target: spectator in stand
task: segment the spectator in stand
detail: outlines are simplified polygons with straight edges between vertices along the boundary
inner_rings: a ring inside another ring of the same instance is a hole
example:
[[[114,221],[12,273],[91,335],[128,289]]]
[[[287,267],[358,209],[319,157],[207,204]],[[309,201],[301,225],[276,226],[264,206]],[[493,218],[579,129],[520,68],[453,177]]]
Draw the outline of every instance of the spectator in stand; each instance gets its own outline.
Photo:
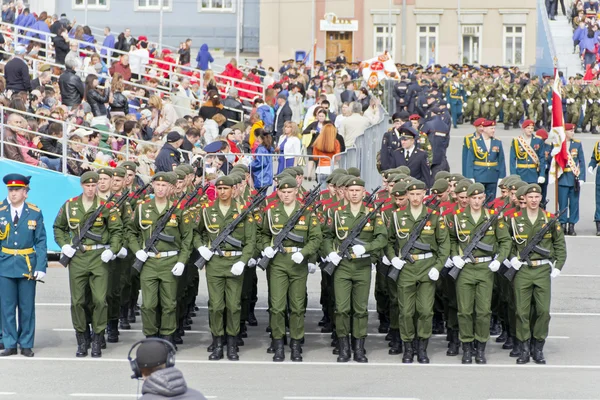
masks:
[[[203,81],[203,85],[206,92],[213,91],[219,92],[217,91],[219,91],[217,82],[214,76],[214,72],[212,70],[208,70],[204,72]]]
[[[77,62],[73,60],[68,60],[65,65],[66,68],[59,78],[59,85],[61,97],[63,105],[67,106],[69,110],[81,104],[85,94],[85,88],[83,83],[74,70],[77,66]]]
[[[88,132],[80,128],[73,133],[68,142],[67,155],[67,170],[69,174],[79,176],[88,171],[92,170],[92,168],[83,156],[84,150],[83,140],[82,137]],[[84,132],[77,132],[82,131]]]
[[[206,119],[204,124],[206,144],[209,144],[217,140],[221,133],[224,128],[224,125],[227,119],[221,114],[215,114],[212,118]]]
[[[111,118],[115,116],[123,116],[128,113],[129,106],[127,97],[123,93],[125,88],[124,83],[124,78],[118,73],[114,73],[112,83],[111,81],[112,99],[110,102],[110,112]]]
[[[130,28],[126,28],[122,34],[123,36],[119,35],[119,39],[115,45],[115,49],[118,50],[125,52],[129,52],[131,49],[131,47],[135,45],[135,38],[132,37]]]
[[[201,134],[199,130],[195,128],[190,128],[186,131],[181,148],[184,152],[183,153],[184,163],[189,164],[191,160],[190,159],[189,153],[191,153],[200,146],[200,138]]]
[[[288,103],[286,95],[280,93],[277,97],[277,101],[278,107],[275,113],[275,121],[274,125],[275,131],[275,138],[284,133],[283,132],[283,127],[285,122],[292,120],[292,111]]]
[[[342,103],[346,102],[350,103],[358,100],[356,96],[354,85],[353,81],[349,81],[345,83],[345,90],[340,94],[340,98],[342,102]]]
[[[252,173],[252,177],[256,190],[266,186],[271,186],[273,182],[273,157],[269,155],[274,154],[273,143],[273,139],[270,133],[258,128],[255,133],[256,135],[256,141],[258,144],[253,160],[250,165],[250,169]]]
[[[303,108],[303,97],[300,91],[300,85],[295,84],[290,86],[290,91],[287,99],[289,106],[292,111],[292,121],[299,125],[302,120]]]
[[[340,126],[343,120],[351,115],[351,108],[349,103],[343,103],[341,109],[341,115],[337,116],[334,123],[336,128],[339,132]]]
[[[301,149],[302,145],[299,137],[300,131],[297,124],[291,120],[284,123],[283,134],[279,137],[277,147],[274,152],[281,154],[278,160],[278,165],[277,174],[279,174],[285,169],[294,166],[296,163],[296,159],[295,155],[301,154]]]
[[[599,5],[597,0],[589,0],[585,2],[583,6],[586,13],[590,10],[594,12],[594,14],[597,14],[599,11]]]
[[[79,47],[76,41],[69,41],[69,51],[65,58],[65,65],[70,62],[74,67],[73,69],[79,73],[83,66],[83,61],[80,55]]]
[[[28,31],[26,34],[27,37],[36,38],[45,41],[47,35],[42,33],[34,32],[35,31],[45,32],[49,34],[50,32],[49,26],[47,25],[46,20],[47,16],[47,12],[44,11],[38,16],[37,21],[29,28],[33,31]],[[23,41],[24,45],[29,43],[30,39],[24,39]]]
[[[579,45],[581,53],[581,58],[584,63],[585,69],[589,64],[592,68],[594,65],[596,60],[596,56],[598,51],[597,46],[598,41],[595,33],[596,31],[591,27],[587,27],[587,33],[580,38]],[[597,31],[597,26],[595,25]]]
[[[15,13],[13,9],[7,4],[3,4],[2,7],[2,22],[13,24],[15,20]]]
[[[138,165],[137,172],[142,179],[145,184],[149,182],[151,178],[154,174],[156,170],[155,162],[156,156],[156,150],[155,146],[147,144],[140,146],[135,150],[138,155],[138,159],[137,161]]]
[[[207,100],[201,107],[199,111],[199,115],[203,117],[205,121],[211,118],[218,113],[223,113],[223,105],[221,104],[220,97],[217,91],[211,89],[207,94]]]
[[[238,146],[242,143],[243,139],[243,134],[240,129],[236,129],[226,128],[224,132],[227,142],[229,146],[229,152],[237,154],[243,153]],[[235,157],[235,161],[236,163],[239,157]],[[225,132],[229,129],[229,130],[226,134]]]
[[[325,95],[321,95],[322,100],[320,105],[323,109],[327,111],[327,119],[333,123],[335,124],[335,123],[337,116],[335,112],[330,109],[332,108],[330,103],[327,99]]]
[[[312,146],[314,142],[327,122],[327,112],[325,109],[318,107],[320,108],[315,109],[315,120],[306,127],[302,133],[302,143],[306,151],[306,155],[312,155],[313,150]],[[313,176],[313,172],[316,164],[314,159],[309,159],[308,163],[307,174],[308,180],[312,180]]]
[[[39,74],[37,78],[31,80],[31,89],[33,90],[37,89],[40,90],[44,90],[45,85],[51,84],[51,79],[52,77],[50,72],[48,71],[44,71]]]
[[[326,185],[325,179],[332,171],[332,165],[331,160],[333,156],[341,152],[341,145],[337,137],[337,132],[335,127],[332,123],[328,123],[322,128],[321,132],[313,144],[313,156],[324,156],[329,158],[315,158],[313,161],[317,163],[316,174],[318,183],[324,188]]]
[[[91,123],[92,127],[99,124],[108,124],[108,114],[106,106],[110,98],[110,88],[106,87],[102,94],[97,87],[98,85],[98,76],[91,74],[86,77],[85,88],[85,99],[90,106],[93,117]]]
[[[139,121],[140,129],[140,135],[143,141],[150,141],[153,139],[154,133],[153,129],[150,126],[150,122],[152,119],[152,111],[148,109],[144,109],[140,111],[140,117]]]
[[[212,56],[209,51],[208,45],[207,44],[203,44],[200,49],[197,55],[196,59],[197,65],[197,69],[202,70],[200,71],[205,71],[210,69],[210,63],[214,62],[214,60]]]
[[[159,96],[154,95],[149,98],[149,107],[156,109],[156,115],[154,115],[150,126],[154,131],[154,137],[161,138],[169,132],[174,125],[177,118],[177,114],[175,109],[171,103],[166,101],[164,103]]]
[[[133,47],[129,54],[129,61],[131,73],[131,79],[136,81],[143,78],[145,74],[147,67],[150,61],[150,54],[147,48],[149,43],[145,41],[140,41],[138,44],[139,48]]]
[[[179,64],[183,66],[187,66],[190,65],[191,57],[191,53],[192,39],[187,38],[185,42],[180,45],[180,49],[178,50],[179,58]]]
[[[130,81],[132,76],[132,72],[129,63],[129,54],[122,54],[118,62],[113,63],[109,70],[110,75],[114,77],[115,73],[119,73],[125,81]]]
[[[49,124],[46,134],[53,137],[44,136],[40,136],[40,144],[39,149],[44,152],[41,153],[40,160],[51,169],[55,171],[62,171],[62,160],[60,157],[63,153],[61,140],[63,136],[63,126],[59,123],[53,122]]]
[[[24,28],[28,28],[32,26],[36,21],[36,19],[30,12],[29,8],[24,8],[23,12],[17,17],[14,23],[16,25]]]
[[[176,92],[172,96],[172,101],[178,116],[178,118],[182,118],[186,115],[190,115],[194,106],[196,102],[196,98],[193,92],[190,87],[190,79],[186,77],[182,77],[179,85]]]
[[[57,36],[53,37],[52,40],[55,51],[55,61],[57,64],[64,65],[66,56],[67,56],[70,50],[68,40],[69,40],[67,30],[63,27],[59,29]],[[55,74],[59,76],[60,72],[57,74],[55,68]]]
[[[111,49],[116,47],[115,46],[115,38],[111,31],[110,26],[109,28],[108,26],[104,28],[104,33],[105,37],[103,42],[102,45],[103,47],[100,54],[105,58],[106,62],[110,64],[109,60],[111,59],[112,54],[107,48]]]
[[[356,138],[361,135],[364,134],[365,130],[371,126],[370,120],[362,115],[362,104],[359,102],[353,102],[351,105],[352,115],[344,119],[344,120],[340,125],[340,135],[343,137],[346,147],[354,146]]]
[[[7,124],[9,126],[4,128],[4,155],[7,159],[35,166],[44,166],[39,160],[38,158],[33,156],[35,153],[32,146],[31,146],[24,130],[27,129],[27,121],[20,115],[16,113],[8,115]],[[35,137],[33,143],[36,147],[39,142],[39,137]]]
[[[4,68],[4,76],[6,80],[6,90],[12,90],[14,93],[23,91],[29,93],[32,89],[28,66],[24,58],[26,51],[25,47],[18,45],[15,49],[13,58],[7,62]]]
[[[162,77],[167,79],[170,77],[170,73],[175,69],[176,60],[171,56],[172,53],[170,49],[162,49],[161,54],[154,58],[154,62],[160,71],[162,71]]]
[[[183,139],[178,132],[169,132],[166,139],[166,142],[160,150],[155,160],[156,172],[171,172],[176,166],[180,164],[180,152],[178,150],[183,142]]]
[[[242,103],[240,102],[237,89],[231,86],[228,91],[228,96],[223,100],[223,104],[224,108],[222,112],[227,119],[226,127],[230,127],[239,122],[242,122],[244,119],[244,111]]]
[[[364,112],[369,108],[371,97],[367,89],[363,87],[359,91],[358,99],[357,101],[361,103],[362,107],[362,111]]]

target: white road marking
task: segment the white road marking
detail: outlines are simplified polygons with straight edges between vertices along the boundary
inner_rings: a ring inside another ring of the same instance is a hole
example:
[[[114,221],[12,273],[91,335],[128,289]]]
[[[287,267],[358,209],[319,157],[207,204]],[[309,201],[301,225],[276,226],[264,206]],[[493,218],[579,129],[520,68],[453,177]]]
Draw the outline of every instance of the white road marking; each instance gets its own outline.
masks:
[[[16,395],[16,392],[0,392],[0,396]]]
[[[286,400],[420,400],[417,398],[409,398],[387,397],[352,397],[346,396],[342,397],[322,396],[284,396],[283,399]]]
[[[131,397],[137,398],[141,397],[137,394],[119,394],[99,393],[73,393],[68,396],[74,397],[95,398],[101,397],[99,398],[112,398]],[[210,399],[214,399],[218,397],[216,396],[205,396],[205,398]]]
[[[575,274],[561,274],[560,277],[567,277],[586,278],[600,278],[600,275],[595,275]]]
[[[595,317],[600,316],[600,313],[569,313],[560,312],[556,313],[551,313],[551,316],[593,316]]]

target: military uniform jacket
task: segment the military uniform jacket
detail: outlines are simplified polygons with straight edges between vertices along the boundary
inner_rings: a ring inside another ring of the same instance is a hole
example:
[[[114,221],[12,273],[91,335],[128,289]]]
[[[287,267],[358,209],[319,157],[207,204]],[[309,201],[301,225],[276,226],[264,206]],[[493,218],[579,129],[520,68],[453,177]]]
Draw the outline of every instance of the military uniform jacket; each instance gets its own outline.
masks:
[[[401,148],[400,134],[394,129],[385,132],[382,140],[382,144],[380,154],[380,158],[381,170],[384,171],[394,167],[393,152],[397,149]]]
[[[545,164],[544,143],[540,138],[532,137],[529,143],[527,138],[521,137],[512,139],[509,162],[510,170],[510,174],[518,174],[522,180],[528,183],[537,183],[538,176],[544,176],[546,167]]]
[[[567,149],[576,167],[576,171],[574,171],[571,165],[567,164],[558,180],[560,186],[574,187],[576,174],[578,171],[578,179],[585,182],[586,176],[585,161],[583,147],[580,141],[576,139],[573,139],[567,142]]]
[[[404,166],[408,166],[410,170],[410,175],[414,178],[423,181],[428,187],[432,187],[432,179],[431,172],[426,152],[415,147],[411,152],[411,153],[407,161],[405,157],[404,149],[400,148],[394,151],[393,155],[394,161],[394,167]]]
[[[36,206],[30,203],[24,203],[22,211],[16,226],[13,225],[13,219],[11,212],[10,204],[8,200],[0,201],[0,244],[2,248],[2,252],[0,252],[0,276],[8,278],[23,278],[23,274],[28,274],[38,271],[45,272],[47,267],[47,259],[46,254],[47,250],[46,233],[41,210]],[[17,255],[4,253],[13,249],[22,250],[32,249],[34,252],[30,254]],[[29,269],[29,264],[31,267],[31,272]]]
[[[466,177],[466,173],[467,165],[468,153],[473,150],[471,150],[471,144],[474,137],[475,139],[475,133],[470,133],[472,134],[467,134],[464,138],[462,150],[462,175]]]
[[[56,243],[61,247],[67,244],[71,244],[74,237],[80,235],[80,229],[95,211],[99,207],[105,203],[97,195],[90,208],[85,212],[82,197],[78,196],[69,200],[63,205],[59,211],[53,226]],[[108,245],[111,251],[116,255],[120,250],[123,243],[123,225],[117,209],[114,207],[112,202],[106,205],[94,223],[90,231],[101,236],[101,241],[97,242],[88,238],[84,238],[81,243],[85,246],[90,245]],[[76,257],[81,253],[78,251],[75,256]]]
[[[187,210],[182,210],[183,205],[179,205],[171,216],[162,233],[174,237],[174,243],[158,240],[155,246],[158,252],[178,251],[177,258],[177,262],[187,263],[191,253],[192,247],[194,216]],[[169,201],[163,211],[159,212],[157,208],[155,199],[153,198],[138,205],[129,220],[129,230],[128,241],[129,247],[134,253],[145,248],[147,240],[152,236],[156,225],[168,211],[173,204]]]
[[[595,143],[593,152],[592,153],[591,159],[588,166],[594,168],[596,168],[600,162],[600,141],[599,141]],[[595,180],[596,184],[600,184],[600,174],[596,173],[596,177]]]
[[[492,138],[490,142],[490,149],[487,148],[483,136],[479,138],[471,141],[471,150],[468,154],[467,161],[467,167],[465,171],[465,178],[474,179],[478,182],[487,183],[495,183],[500,179],[506,177],[506,172],[503,148],[500,140]]]
[[[417,240],[422,243],[429,244],[431,248],[429,251],[425,251],[413,248],[410,254],[415,255],[424,254],[430,252],[434,253],[432,259],[416,260],[414,265],[419,266],[427,264],[441,271],[450,253],[450,242],[448,238],[448,229],[444,221],[436,211],[423,207],[422,211],[418,218],[414,219],[409,206],[397,209],[393,214],[389,226],[388,235],[389,239],[386,251],[386,254],[389,260],[399,255],[399,252],[407,241],[414,226],[427,216],[428,212],[435,213],[430,218],[426,225],[421,232]]]
[[[327,220],[328,228],[325,235],[324,242],[324,246],[325,254],[338,251],[341,244],[352,229],[354,225],[364,218],[369,211],[363,204],[360,210],[355,217],[350,210],[350,205],[338,207],[333,213],[333,216]],[[359,265],[369,266],[378,260],[379,251],[385,247],[387,242],[387,230],[380,215],[376,215],[374,218],[368,221],[357,238],[365,243],[366,254],[371,254],[371,257],[357,258],[356,259],[350,248],[349,250],[352,255],[351,260]],[[347,259],[343,259],[342,263],[347,262]]]
[[[482,209],[481,216],[476,223],[473,217],[469,206],[464,209],[458,209],[453,214],[448,216],[447,220],[452,246],[451,251],[451,255],[463,256],[463,251],[471,241],[472,235],[478,231],[480,226],[487,222],[493,215],[496,211],[492,210]],[[507,225],[503,218],[499,218],[486,232],[484,237],[480,242],[493,246],[493,252],[487,252],[477,248],[472,252],[472,256],[477,258],[482,257],[495,257],[501,263],[509,256],[512,244]]]
[[[422,131],[427,134],[432,146],[432,152],[433,152],[431,164],[432,166],[441,164],[446,157],[446,153],[450,140],[450,125],[444,122],[440,116],[436,116],[431,119],[423,126]]]
[[[213,240],[219,235],[220,231],[228,226],[243,210],[243,205],[233,201],[225,216],[221,213],[218,199],[211,203],[203,205],[201,212],[199,214],[194,237],[194,247],[198,248],[203,245],[210,248]],[[224,253],[232,251],[243,252],[239,259],[246,264],[254,255],[257,244],[256,231],[255,216],[251,214],[244,221],[240,222],[232,233],[232,237],[242,242],[242,248],[237,248],[226,242],[222,243],[220,248]],[[230,257],[220,257],[216,256],[210,259],[211,264],[216,262],[223,263],[223,265],[232,265],[231,260],[238,260],[238,256]]]
[[[539,209],[536,222],[532,224],[527,215],[527,211],[523,210],[512,215],[509,221],[509,227],[513,240],[513,244],[510,258],[515,257],[519,258],[519,254],[527,244],[530,239],[547,223],[552,216],[552,214]],[[559,223],[556,223],[554,227],[544,235],[544,237],[538,245],[545,249],[550,250],[550,260],[555,263],[553,268],[562,269],[566,260],[567,252],[564,234]],[[531,261],[540,260],[545,259],[542,255],[532,252],[530,256]]]

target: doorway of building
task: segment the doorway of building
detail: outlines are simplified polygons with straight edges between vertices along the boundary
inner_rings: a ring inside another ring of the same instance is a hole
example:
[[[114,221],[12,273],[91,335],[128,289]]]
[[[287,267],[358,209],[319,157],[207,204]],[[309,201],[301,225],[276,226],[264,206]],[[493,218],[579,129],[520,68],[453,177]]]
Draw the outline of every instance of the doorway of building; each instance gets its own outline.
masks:
[[[341,51],[344,50],[345,52],[346,58],[350,63],[353,59],[352,52],[352,32],[339,32],[327,31],[326,55],[326,59],[335,60]]]

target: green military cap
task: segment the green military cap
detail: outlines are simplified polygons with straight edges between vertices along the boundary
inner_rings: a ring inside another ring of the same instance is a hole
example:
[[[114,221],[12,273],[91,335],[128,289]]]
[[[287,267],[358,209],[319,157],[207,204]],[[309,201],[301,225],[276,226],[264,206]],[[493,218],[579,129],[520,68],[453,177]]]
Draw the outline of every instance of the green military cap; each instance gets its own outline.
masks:
[[[474,195],[485,194],[485,188],[483,184],[479,183],[472,183],[468,188],[467,192],[467,196],[469,196],[469,197]]]
[[[274,177],[274,179],[278,181],[286,177],[290,176],[285,170],[284,171]]]
[[[459,173],[453,173],[455,174],[451,174],[449,178],[445,178],[449,181],[447,182],[457,182],[466,178],[461,174]]]
[[[233,178],[229,176],[224,176],[219,178],[218,178],[215,183],[216,188],[217,187],[222,186],[226,186],[231,187],[235,185]]]
[[[247,165],[240,163],[239,163],[235,165],[232,170],[240,169],[241,170],[245,173],[248,173],[249,171],[249,169]]]
[[[162,182],[169,182],[165,172],[157,172],[152,178],[152,182],[157,182],[155,181]]]
[[[234,182],[235,185],[237,185],[241,183],[245,180],[245,177],[237,173],[233,173],[235,174],[229,174],[228,176],[232,178]]]
[[[534,193],[536,193],[541,194],[542,192],[541,188],[538,184],[534,183],[526,185],[525,194]]]
[[[339,187],[346,187],[346,182],[352,176],[346,175],[341,175],[337,178],[336,183],[337,181],[336,185]]]
[[[364,187],[366,182],[359,177],[357,177],[350,175],[346,182],[346,187],[355,186],[359,186]]]
[[[506,188],[506,181],[511,179],[508,177],[506,177],[501,179],[498,185],[498,187],[502,189],[502,188]]]
[[[390,182],[397,183],[402,181],[405,179],[406,175],[402,174],[393,174],[388,181]]]
[[[524,185],[517,189],[517,190],[515,194],[516,198],[519,199],[525,196],[528,186],[529,185]]]
[[[407,191],[407,183],[403,182],[398,182],[393,186],[392,195],[397,196],[401,196],[406,195]]]
[[[413,179],[415,180],[410,181],[407,187],[407,191],[420,190],[424,190],[427,188],[426,187],[425,183],[417,179]]]
[[[347,169],[347,174],[350,175],[357,177],[360,177],[360,171],[359,169],[355,167],[352,167]]]
[[[443,178],[440,178],[435,181],[431,189],[433,194],[439,194],[443,193],[447,191],[449,187],[449,184],[447,180]]]
[[[343,186],[342,184],[345,179],[346,179],[347,175],[344,173],[336,173],[338,174],[333,174],[333,176],[331,182],[333,185],[338,186]]]
[[[134,162],[132,161],[123,161],[119,166],[126,169],[126,170],[130,170],[136,172],[137,166],[138,165]]]
[[[177,167],[183,170],[186,174],[193,174],[195,173],[194,168],[192,165],[186,164],[182,164]]]
[[[107,175],[111,177],[113,176],[112,169],[113,168],[107,167],[102,167],[97,170],[97,172],[99,175],[102,174]]]
[[[183,180],[185,179],[187,174],[186,173],[184,169],[179,168],[175,168],[174,171],[175,172],[177,176],[177,180]]]
[[[448,171],[440,171],[436,173],[434,177],[434,181],[436,181],[439,179],[448,179],[452,176],[451,175]]]
[[[347,174],[347,171],[345,169],[341,168],[337,168],[335,169],[330,173],[333,174],[345,174],[343,175]]]
[[[382,172],[381,174],[384,180],[389,180],[390,176],[397,174],[395,173],[397,172],[393,169],[389,169]]]
[[[97,172],[93,171],[88,171],[83,174],[82,174],[80,178],[80,182],[81,184],[92,183],[97,183],[99,179],[99,176]]]
[[[127,172],[127,171],[125,168],[121,167],[117,167],[112,170],[112,176],[115,177],[119,177],[123,178],[126,176]]]
[[[293,168],[287,168],[281,173],[285,173],[295,178],[298,174],[296,170]]]
[[[403,173],[410,176],[411,172],[409,167],[405,166],[399,166],[401,167],[397,167],[396,170],[399,173]]]
[[[326,177],[326,183],[331,184],[333,184],[333,182],[332,182],[335,176],[335,174],[331,174]]]
[[[521,188],[522,187],[527,186],[527,183],[523,181],[519,180],[520,181],[515,180],[511,180],[507,186],[508,189],[511,190],[517,190]]]
[[[287,177],[278,182],[278,189],[284,189],[297,188],[297,182],[294,178],[290,177]]]
[[[296,172],[296,176],[300,176],[303,175],[304,171],[304,168],[301,166],[296,166],[289,168],[292,169]]]
[[[507,177],[508,178],[513,179],[517,179],[521,180],[521,176],[517,174],[512,174]]]
[[[168,171],[170,172],[166,172],[165,175],[167,177],[167,181],[172,184],[175,185],[177,182],[178,178],[177,173],[173,171]]]
[[[455,189],[455,193],[457,194],[461,193],[465,193],[467,192],[469,187],[472,183],[471,180],[467,179],[462,179],[464,180],[459,181],[456,186]]]

